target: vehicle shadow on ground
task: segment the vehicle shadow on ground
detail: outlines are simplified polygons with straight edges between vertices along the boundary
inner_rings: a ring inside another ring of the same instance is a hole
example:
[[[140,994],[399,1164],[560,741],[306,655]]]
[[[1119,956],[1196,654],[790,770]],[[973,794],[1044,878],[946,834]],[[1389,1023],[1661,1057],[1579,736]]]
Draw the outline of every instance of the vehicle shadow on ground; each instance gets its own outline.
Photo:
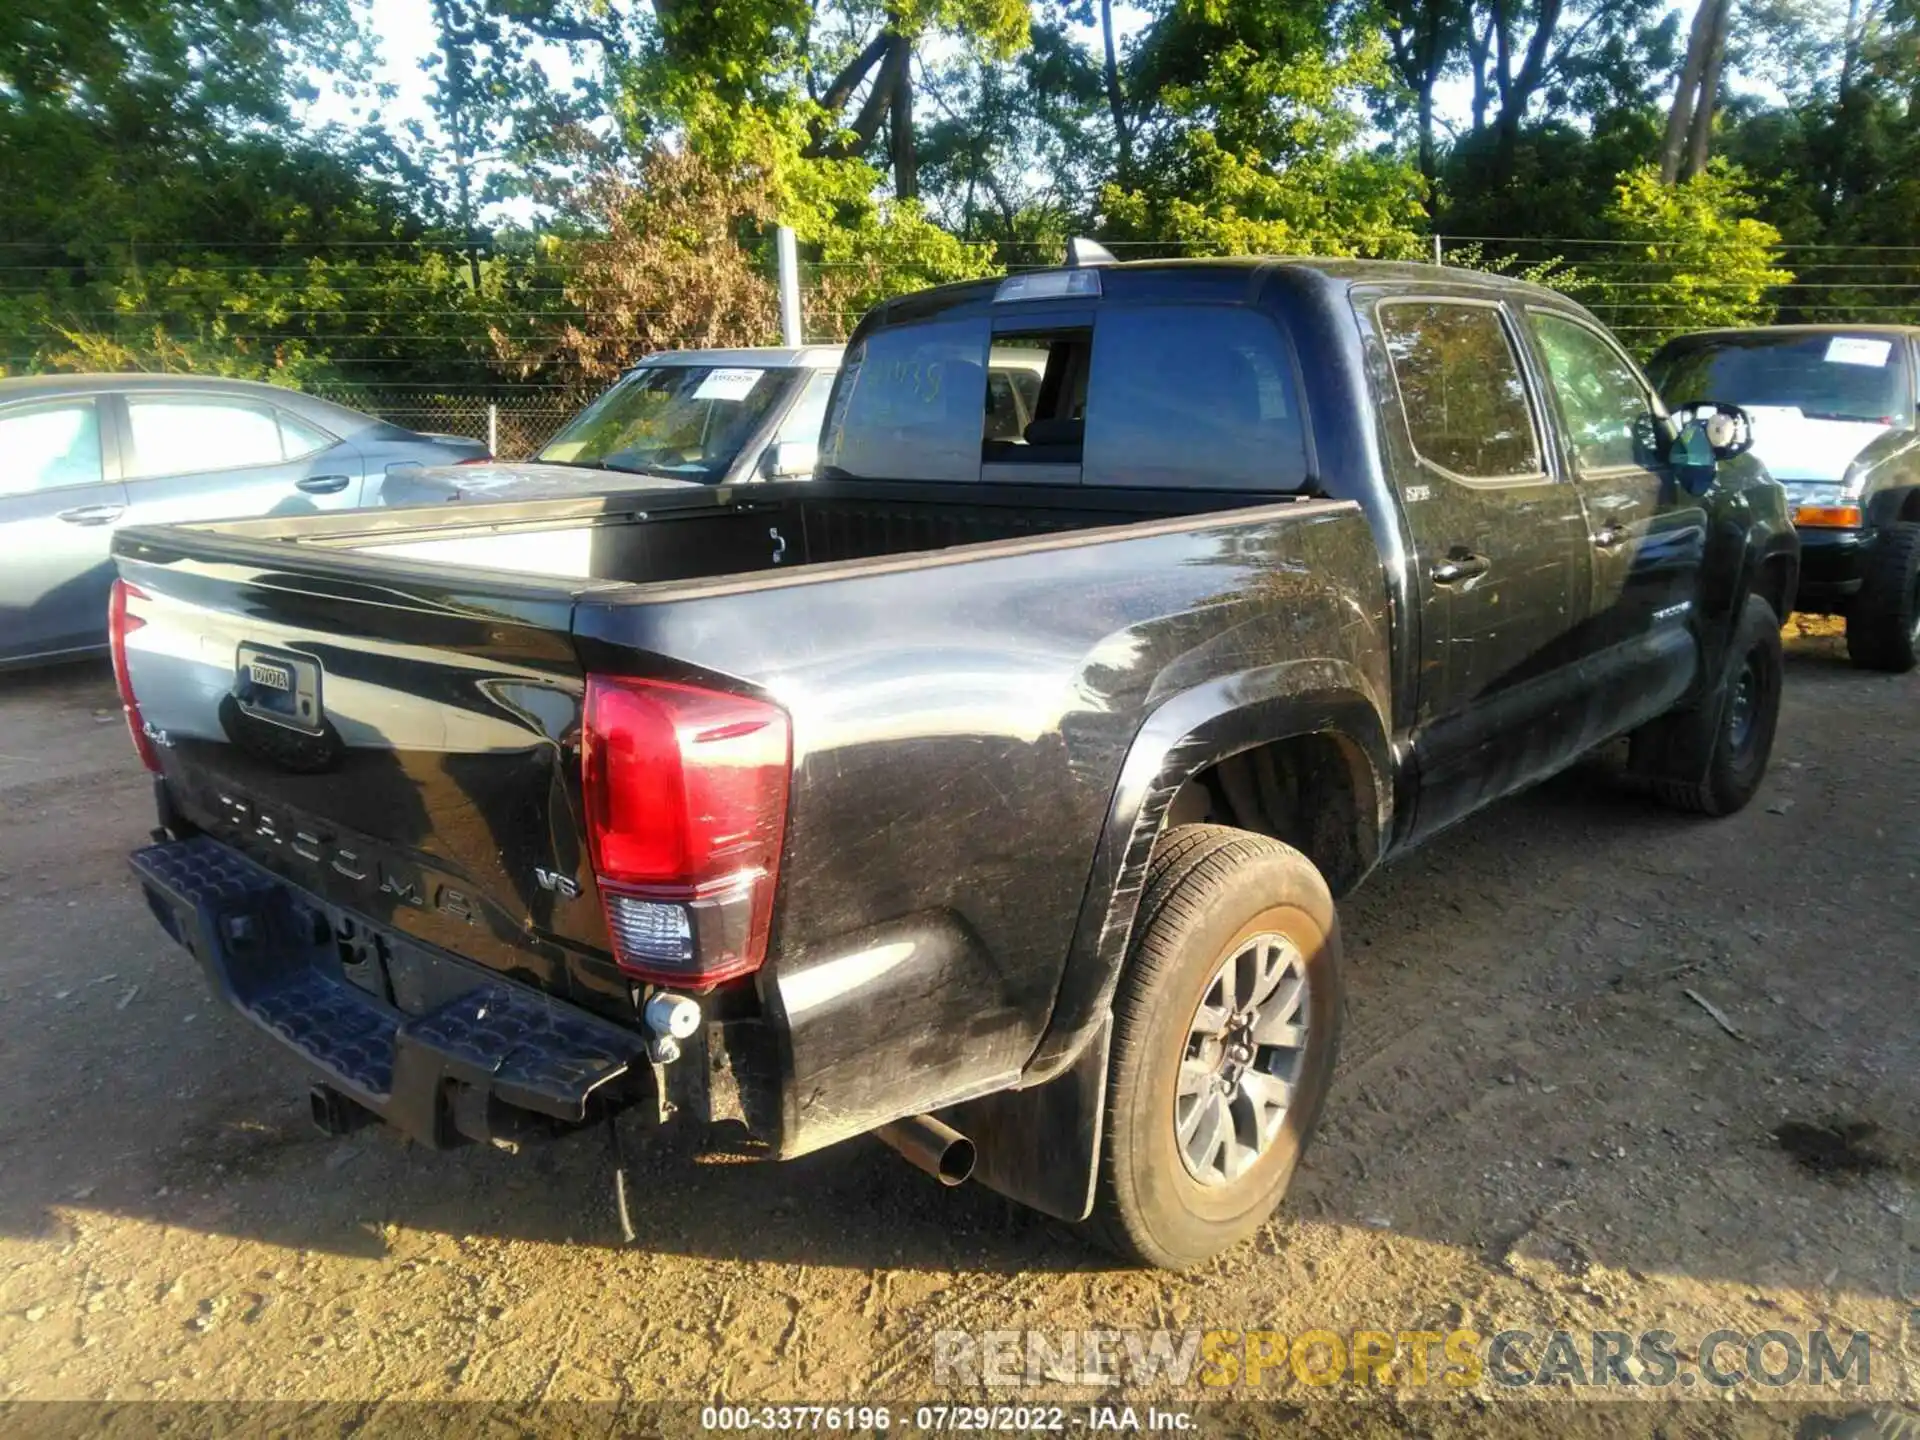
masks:
[[[1741,910],[1771,899],[1740,861],[1742,847],[1779,843],[1767,797],[1719,826],[1658,810],[1603,757],[1479,815],[1375,878],[1343,907],[1351,990],[1348,1047],[1324,1135],[1262,1247],[1282,1248],[1299,1225],[1390,1228],[1505,1263],[1523,1241],[1575,1268],[1592,1263],[1746,1280],[1777,1229],[1780,1254],[1809,1253],[1874,1209],[1862,1180],[1846,1192],[1769,1150],[1770,1071],[1827,1080],[1807,1047],[1835,1044],[1825,1033],[1796,1038],[1778,1005],[1740,1013],[1747,1036],[1736,1044],[1683,990],[1712,994],[1720,976],[1762,994],[1819,953],[1842,986],[1849,952],[1830,935],[1784,939],[1773,961],[1730,924],[1688,933],[1685,917],[1713,887],[1757,886]],[[626,1127],[635,1242],[623,1247],[612,1206],[612,1164],[604,1130],[511,1156],[479,1148],[439,1154],[408,1148],[381,1130],[328,1141],[307,1126],[302,1077],[235,1017],[203,1014],[192,1062],[207,1069],[183,1115],[175,1074],[116,1093],[122,1126],[154,1141],[119,1161],[91,1146],[30,1145],[0,1186],[0,1231],[55,1236],[92,1210],[294,1249],[382,1257],[399,1230],[744,1261],[947,1272],[1098,1271],[1114,1265],[1070,1230],[974,1186],[947,1192],[869,1139],[772,1167],[668,1133]],[[1832,698],[1801,707],[1811,692],[1847,689],[1819,648],[1795,646],[1784,750],[1831,742]],[[1794,1211],[1769,1214],[1764,1193],[1731,1198],[1700,1186],[1727,1155],[1796,1196]],[[1728,1115],[1724,1083],[1702,1100],[1706,1067],[1751,1066],[1760,1103]],[[1657,1157],[1647,1164],[1603,1163],[1618,1135]],[[1538,1220],[1559,1205],[1585,1217],[1580,1234]],[[89,1104],[77,1092],[42,1102],[76,1115]],[[1908,993],[1882,997],[1892,1007],[1919,1003],[1909,968]],[[185,964],[176,979],[184,998],[200,981]],[[1499,1165],[1491,1184],[1463,1169]],[[1833,1215],[1809,1219],[1807,1195]]]

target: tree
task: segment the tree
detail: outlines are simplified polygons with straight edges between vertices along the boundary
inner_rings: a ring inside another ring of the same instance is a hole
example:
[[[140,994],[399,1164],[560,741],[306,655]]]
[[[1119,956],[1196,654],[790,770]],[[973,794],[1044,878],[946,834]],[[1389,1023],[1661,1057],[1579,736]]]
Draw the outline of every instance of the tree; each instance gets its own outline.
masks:
[[[1331,31],[1323,7],[1286,0],[1227,0],[1204,11],[1176,7],[1156,22],[1141,45],[1135,90],[1149,141],[1136,162],[1136,186],[1106,185],[1101,198],[1107,232],[1120,239],[1165,241],[1188,253],[1418,254],[1424,215],[1421,178],[1402,158],[1369,152],[1362,144],[1364,118],[1354,97],[1387,79],[1386,45],[1357,18]]]
[[[942,33],[965,39],[984,55],[1004,60],[1026,42],[1029,18],[1027,0],[888,0],[876,31],[833,76],[824,92],[815,94],[819,112],[806,154],[813,158],[844,158],[867,154],[885,118],[888,130],[887,151],[898,199],[917,198],[917,157],[913,113],[913,72],[916,47],[929,36]],[[866,94],[849,122],[844,112],[864,83]]]
[[[1753,216],[1755,204],[1745,175],[1718,159],[1692,177],[1667,185],[1653,165],[1642,166],[1622,176],[1606,218],[1616,240],[1627,241],[1596,286],[1594,307],[1643,352],[1650,352],[1672,335],[1695,329],[1768,323],[1775,313],[1773,294],[1795,277],[1778,263],[1779,232]]]
[[[921,85],[931,120],[919,133],[921,185],[929,216],[966,241],[995,241],[1011,261],[1062,253],[1068,236],[1092,231],[1101,186],[1114,176],[1130,173],[1123,146],[1116,165],[1107,84],[1093,54],[1072,39],[1058,19],[1033,24],[1029,46],[1010,62],[968,55],[923,67]]]
[[[1693,21],[1687,53],[1668,120],[1661,152],[1660,172],[1662,183],[1671,184],[1678,178],[1692,178],[1705,170],[1709,154],[1714,113],[1727,44],[1731,0],[1701,0]]]
[[[596,390],[649,351],[690,346],[715,347],[771,344],[779,337],[776,289],[741,241],[766,229],[773,216],[773,193],[764,172],[748,168],[719,168],[693,152],[656,146],[631,167],[604,170],[590,177],[576,203],[597,221],[593,235],[547,242],[547,257],[562,271],[565,314],[549,332],[526,338],[496,326],[491,335],[503,359],[523,375],[540,374],[559,378],[586,394]]]

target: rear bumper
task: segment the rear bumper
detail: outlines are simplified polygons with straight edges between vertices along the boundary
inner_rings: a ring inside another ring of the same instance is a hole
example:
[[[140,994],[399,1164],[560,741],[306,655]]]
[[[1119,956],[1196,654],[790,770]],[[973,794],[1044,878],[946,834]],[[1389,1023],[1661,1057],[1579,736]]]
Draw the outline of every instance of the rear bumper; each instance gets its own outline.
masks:
[[[217,995],[313,1069],[322,1081],[421,1143],[440,1149],[477,1135],[489,1116],[535,1115],[574,1125],[587,1119],[592,1102],[630,1103],[652,1085],[643,1036],[469,963],[387,933],[299,889],[209,837],[156,844],[133,853],[130,864],[156,917],[171,936],[195,955]]]

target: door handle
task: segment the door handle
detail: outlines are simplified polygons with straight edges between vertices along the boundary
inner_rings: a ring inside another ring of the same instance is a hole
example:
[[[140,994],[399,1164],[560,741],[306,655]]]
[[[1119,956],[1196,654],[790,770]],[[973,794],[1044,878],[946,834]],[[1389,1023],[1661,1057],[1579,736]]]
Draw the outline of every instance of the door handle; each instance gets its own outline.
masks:
[[[1601,527],[1593,536],[1592,542],[1595,548],[1606,550],[1618,548],[1630,539],[1631,533],[1628,527],[1610,522]]]
[[[309,494],[332,494],[344,491],[350,483],[350,477],[343,475],[324,475],[305,478],[296,482],[296,488]]]
[[[120,505],[104,504],[73,508],[57,513],[57,519],[78,526],[99,526],[112,523],[122,515],[125,507]]]
[[[1430,571],[1431,580],[1438,585],[1450,585],[1486,574],[1490,568],[1490,562],[1485,556],[1462,552],[1450,555],[1447,559],[1434,565]]]

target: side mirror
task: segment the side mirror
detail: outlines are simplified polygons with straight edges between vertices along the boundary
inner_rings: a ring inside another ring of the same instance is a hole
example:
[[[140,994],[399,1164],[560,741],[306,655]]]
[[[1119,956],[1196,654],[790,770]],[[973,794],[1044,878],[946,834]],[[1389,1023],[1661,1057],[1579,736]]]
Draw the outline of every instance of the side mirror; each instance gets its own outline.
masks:
[[[1715,481],[1718,462],[1734,458],[1750,450],[1754,442],[1752,419],[1738,406],[1722,402],[1694,401],[1675,407],[1671,415],[1679,429],[1668,459],[1682,488],[1697,496],[1706,494]]]
[[[780,441],[769,445],[762,455],[759,469],[763,478],[769,480],[808,478],[813,474],[818,458],[818,446],[816,442],[800,441]]]

